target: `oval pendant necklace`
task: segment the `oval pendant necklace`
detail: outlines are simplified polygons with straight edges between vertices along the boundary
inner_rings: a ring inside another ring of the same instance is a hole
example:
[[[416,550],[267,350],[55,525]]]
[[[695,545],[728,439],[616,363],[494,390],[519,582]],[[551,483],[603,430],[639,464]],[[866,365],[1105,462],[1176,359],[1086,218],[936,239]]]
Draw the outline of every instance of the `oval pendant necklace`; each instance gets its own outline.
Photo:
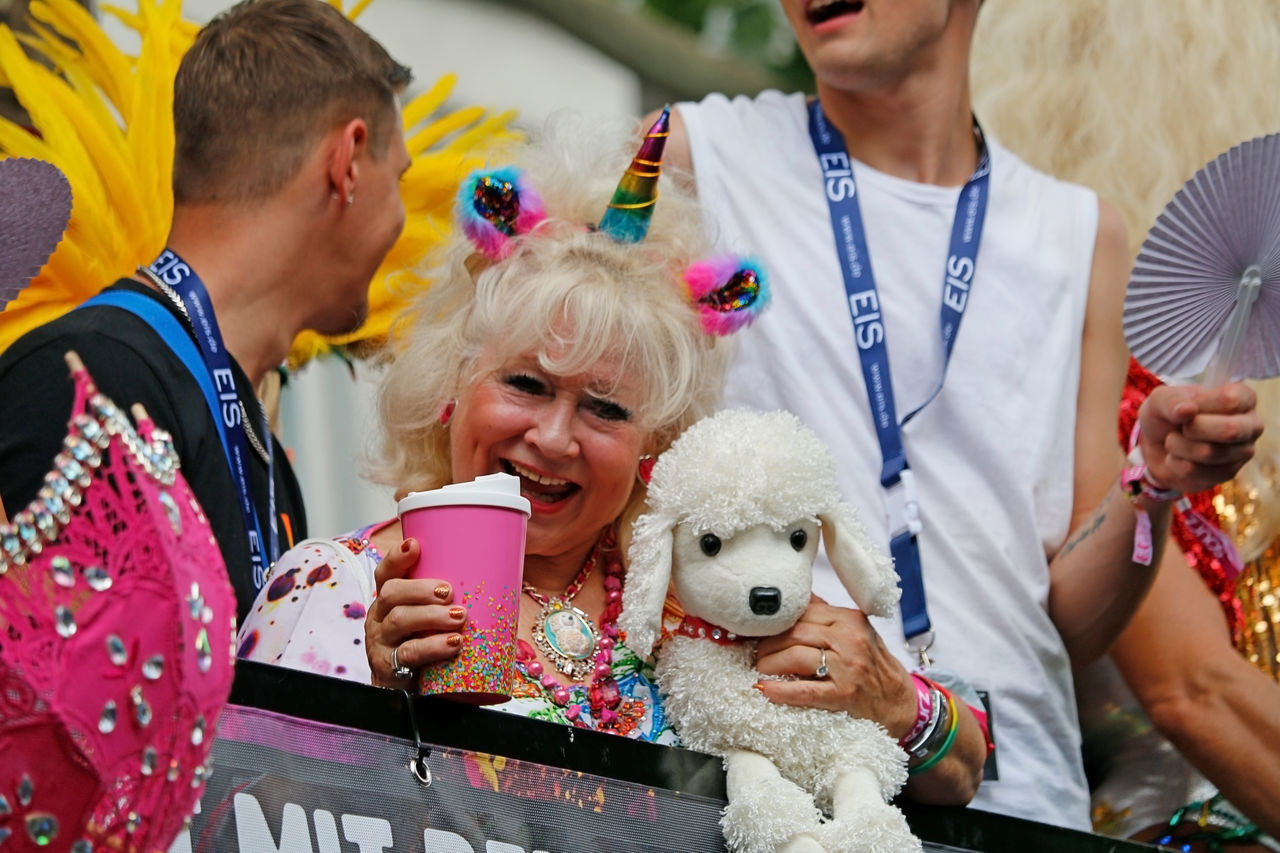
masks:
[[[599,545],[597,544],[578,574],[559,596],[546,596],[527,583],[522,586],[522,591],[541,607],[533,625],[532,636],[535,645],[559,671],[576,681],[583,681],[593,672],[595,654],[599,645],[599,636],[592,619],[584,612],[571,604],[572,600],[581,589],[598,561]]]

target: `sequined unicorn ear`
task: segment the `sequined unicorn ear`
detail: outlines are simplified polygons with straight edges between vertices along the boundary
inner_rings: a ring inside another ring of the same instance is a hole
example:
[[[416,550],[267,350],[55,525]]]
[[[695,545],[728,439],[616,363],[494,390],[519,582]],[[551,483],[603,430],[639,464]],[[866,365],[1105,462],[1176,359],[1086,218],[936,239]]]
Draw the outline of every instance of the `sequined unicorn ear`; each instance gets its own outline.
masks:
[[[529,232],[547,218],[541,198],[526,182],[522,172],[513,166],[496,169],[475,171],[461,185],[457,201],[458,217],[464,231],[480,253],[493,261],[500,261],[509,256],[513,248],[513,238]]]
[[[728,335],[750,324],[768,304],[771,295],[766,275],[758,263],[753,260],[734,255],[722,255],[691,264],[685,271],[684,279],[704,330],[709,334],[721,336]]]

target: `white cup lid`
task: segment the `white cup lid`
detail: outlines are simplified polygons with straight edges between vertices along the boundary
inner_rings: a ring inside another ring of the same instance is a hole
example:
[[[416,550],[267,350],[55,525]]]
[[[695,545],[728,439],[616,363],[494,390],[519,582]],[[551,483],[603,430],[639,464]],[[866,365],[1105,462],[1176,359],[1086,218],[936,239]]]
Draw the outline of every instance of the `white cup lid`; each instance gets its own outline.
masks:
[[[474,481],[447,485],[439,489],[409,493],[397,503],[397,514],[402,515],[411,510],[431,507],[468,505],[491,506],[521,511],[527,516],[531,514],[531,503],[520,494],[519,478],[505,473],[478,476]]]

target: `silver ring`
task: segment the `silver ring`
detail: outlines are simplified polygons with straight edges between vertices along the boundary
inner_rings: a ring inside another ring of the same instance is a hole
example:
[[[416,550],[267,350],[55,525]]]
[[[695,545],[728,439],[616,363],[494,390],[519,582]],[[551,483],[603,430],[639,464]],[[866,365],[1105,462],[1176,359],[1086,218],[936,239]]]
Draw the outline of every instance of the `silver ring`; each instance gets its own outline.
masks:
[[[401,664],[398,659],[398,652],[400,645],[393,648],[391,659],[393,669],[392,670],[393,676],[399,679],[405,679],[414,677],[414,671],[408,667]]]
[[[825,649],[819,649],[820,653],[820,661],[819,665],[815,671],[814,677],[818,679],[823,679],[829,676],[829,670],[827,662],[827,653]]]

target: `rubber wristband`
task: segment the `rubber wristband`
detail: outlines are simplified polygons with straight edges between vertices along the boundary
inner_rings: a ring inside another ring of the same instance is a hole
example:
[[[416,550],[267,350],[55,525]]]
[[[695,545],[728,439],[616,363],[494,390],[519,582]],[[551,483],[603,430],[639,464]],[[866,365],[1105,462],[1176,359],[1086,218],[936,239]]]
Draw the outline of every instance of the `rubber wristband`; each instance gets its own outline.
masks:
[[[908,753],[910,761],[915,761],[927,756],[931,751],[944,737],[949,722],[947,718],[948,710],[942,687],[922,674],[913,673],[914,677],[926,687],[929,692],[929,715],[924,725],[910,741],[899,745]]]
[[[899,740],[899,746],[905,747],[921,735],[928,725],[933,714],[932,701],[932,689],[929,681],[919,674],[912,673],[911,677],[916,691],[916,718],[912,729]]]
[[[908,754],[908,766],[913,766],[925,760],[941,746],[952,723],[951,707],[937,685],[932,685],[933,712],[928,725],[923,733],[914,741],[903,748]]]
[[[948,712],[944,698],[936,686],[931,686],[931,700],[932,709],[930,717],[925,727],[916,738],[900,747],[909,754],[909,761],[923,760],[932,750],[945,736],[945,730],[950,721],[945,718]]]
[[[958,728],[958,715],[954,700],[950,693],[944,690],[951,716],[951,722],[945,739],[938,749],[922,762],[916,766],[908,768],[908,775],[917,775],[927,771],[941,761],[954,745]]]

